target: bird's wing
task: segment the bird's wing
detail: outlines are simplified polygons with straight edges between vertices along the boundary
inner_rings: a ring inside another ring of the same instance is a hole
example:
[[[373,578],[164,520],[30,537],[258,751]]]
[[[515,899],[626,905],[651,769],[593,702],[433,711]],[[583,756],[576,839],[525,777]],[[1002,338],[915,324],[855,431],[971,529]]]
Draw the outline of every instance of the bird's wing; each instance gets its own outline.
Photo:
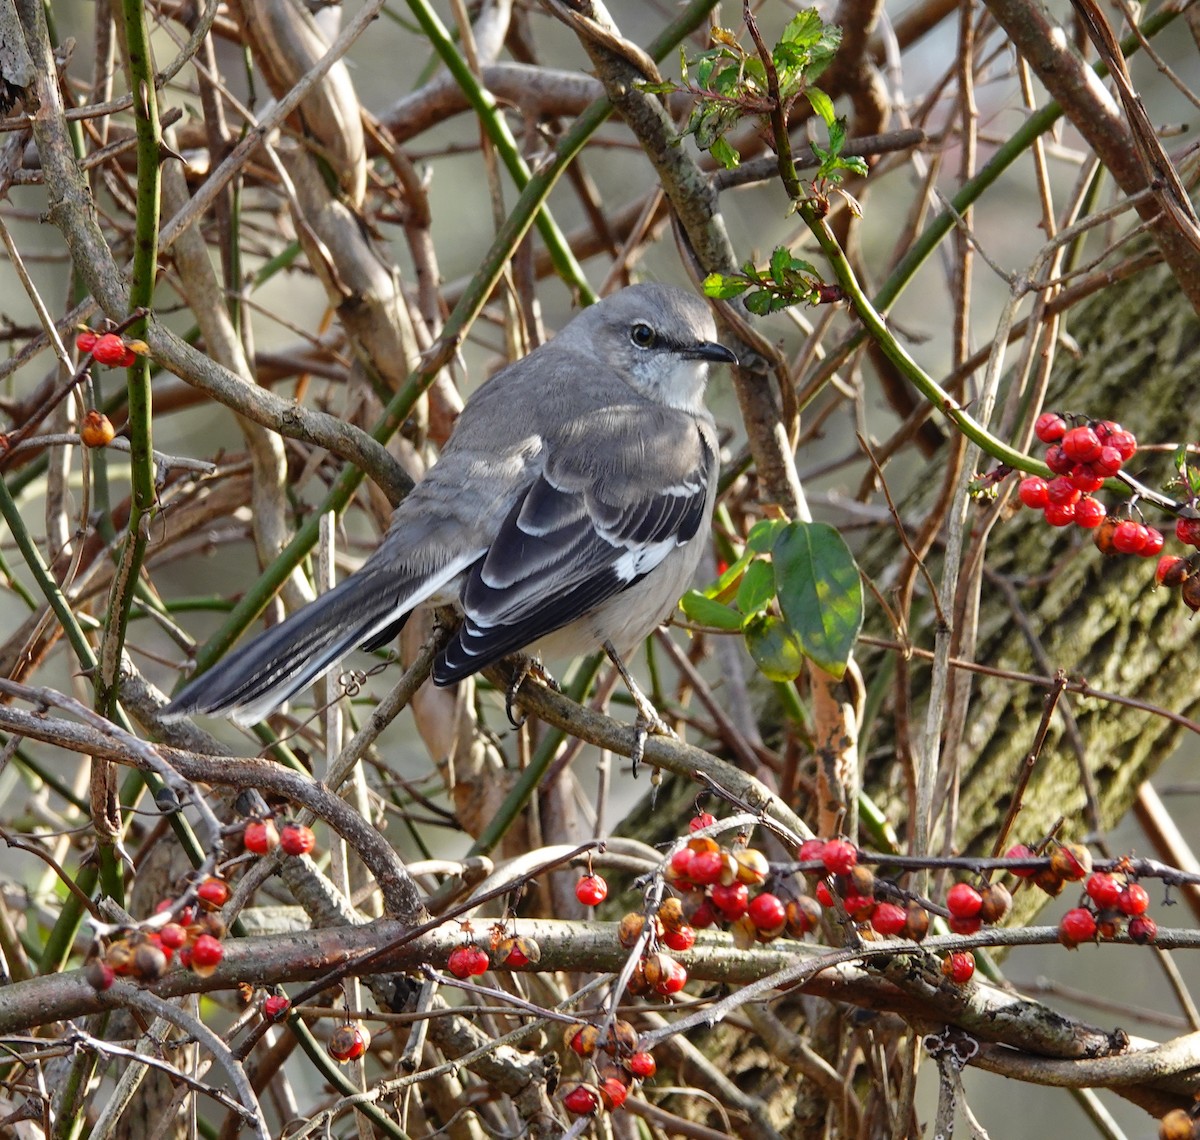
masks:
[[[703,525],[718,461],[711,427],[685,413],[657,406],[606,408],[571,426],[549,446],[544,469],[508,514],[488,552],[468,576],[461,602],[465,618],[456,638],[438,660],[432,676],[439,685],[454,682],[580,618],[647,575],[675,549],[692,539]]]

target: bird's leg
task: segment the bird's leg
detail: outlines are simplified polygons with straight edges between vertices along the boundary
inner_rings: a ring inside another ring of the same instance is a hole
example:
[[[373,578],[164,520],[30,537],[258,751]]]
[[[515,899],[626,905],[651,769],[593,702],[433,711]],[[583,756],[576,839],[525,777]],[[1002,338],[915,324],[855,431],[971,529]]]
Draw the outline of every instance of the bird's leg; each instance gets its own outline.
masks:
[[[513,676],[506,689],[506,715],[514,728],[520,728],[528,718],[522,713],[519,718],[514,713],[514,707],[520,688],[527,678],[532,675],[555,692],[561,692],[561,687],[555,679],[536,658],[517,653],[513,658],[516,665]]]
[[[650,699],[642,692],[610,641],[604,641],[603,648],[617,669],[634,703],[637,713],[634,725],[635,735],[634,745],[631,756],[633,773],[636,777],[638,767],[643,759],[645,744],[649,734],[676,737],[674,731],[662,720]]]

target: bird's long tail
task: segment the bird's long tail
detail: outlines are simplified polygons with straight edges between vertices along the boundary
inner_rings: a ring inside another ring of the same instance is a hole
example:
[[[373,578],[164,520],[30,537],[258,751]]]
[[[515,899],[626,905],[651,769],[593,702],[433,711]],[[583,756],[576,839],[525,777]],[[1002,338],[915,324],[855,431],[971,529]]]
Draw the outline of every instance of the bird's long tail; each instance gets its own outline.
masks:
[[[279,624],[271,627],[244,647],[235,649],[211,669],[188,683],[163,710],[162,718],[169,721],[197,713],[231,716],[238,724],[253,725],[331,668],[347,652],[366,643],[377,642],[384,631],[395,633],[410,611],[456,576],[463,567],[450,564],[432,575],[407,575],[392,568],[366,567]]]

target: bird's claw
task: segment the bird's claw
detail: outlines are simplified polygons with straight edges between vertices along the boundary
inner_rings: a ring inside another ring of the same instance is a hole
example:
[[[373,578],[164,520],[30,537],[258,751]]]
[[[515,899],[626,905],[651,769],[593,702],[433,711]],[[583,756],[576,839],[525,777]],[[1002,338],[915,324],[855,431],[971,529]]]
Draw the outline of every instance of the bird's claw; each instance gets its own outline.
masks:
[[[532,675],[542,683],[555,692],[561,692],[561,686],[538,660],[520,654],[516,659],[517,663],[513,676],[506,690],[505,708],[507,717],[514,728],[521,729],[528,717],[523,713],[518,716],[514,712],[514,706],[520,689],[525,680]]]

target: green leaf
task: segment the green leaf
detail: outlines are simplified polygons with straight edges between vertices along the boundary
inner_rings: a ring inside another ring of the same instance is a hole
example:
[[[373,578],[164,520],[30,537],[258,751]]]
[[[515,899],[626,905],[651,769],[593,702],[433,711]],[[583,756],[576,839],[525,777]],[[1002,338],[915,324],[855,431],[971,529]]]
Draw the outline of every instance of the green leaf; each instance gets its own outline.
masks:
[[[823,669],[839,679],[842,675],[863,621],[863,593],[861,581],[853,556],[838,532],[826,524],[790,523],[778,536],[772,550],[780,607],[791,631],[802,644],[805,654]]]
[[[782,520],[774,519],[764,519],[755,524],[751,529],[747,538],[746,547],[747,551],[760,554],[770,553],[778,535],[787,525]]]
[[[742,616],[730,607],[714,600],[695,590],[691,590],[680,600],[680,606],[688,618],[696,624],[729,631],[737,631],[742,628],[743,620]]]
[[[786,285],[788,272],[792,267],[792,259],[788,250],[784,247],[780,246],[773,251],[770,262],[770,273],[776,284],[782,288]]]
[[[764,316],[771,312],[774,295],[766,289],[759,289],[745,295],[745,307],[751,312],[757,315]]]
[[[711,273],[704,279],[703,290],[706,296],[721,299],[726,299],[737,296],[749,288],[749,283],[739,278],[728,276],[718,273]]]
[[[727,169],[735,169],[740,163],[740,158],[736,150],[723,138],[717,138],[708,149],[714,160],[718,161]]]
[[[836,125],[837,117],[832,99],[820,89],[815,87],[810,87],[805,90],[805,95],[814,111],[824,122],[830,132],[831,140],[831,149],[835,151],[839,149],[833,141],[833,135]]]
[[[738,589],[735,601],[738,609],[747,617],[759,613],[774,599],[776,590],[774,569],[770,562],[759,557],[747,567]]]
[[[787,682],[798,676],[804,665],[804,653],[801,644],[788,629],[785,622],[774,616],[765,615],[751,619],[745,628],[744,635],[747,648],[759,669],[770,681]]]
[[[804,47],[817,46],[822,40],[826,27],[818,11],[814,8],[809,8],[798,13],[786,26],[780,38],[781,42],[798,44]]]

